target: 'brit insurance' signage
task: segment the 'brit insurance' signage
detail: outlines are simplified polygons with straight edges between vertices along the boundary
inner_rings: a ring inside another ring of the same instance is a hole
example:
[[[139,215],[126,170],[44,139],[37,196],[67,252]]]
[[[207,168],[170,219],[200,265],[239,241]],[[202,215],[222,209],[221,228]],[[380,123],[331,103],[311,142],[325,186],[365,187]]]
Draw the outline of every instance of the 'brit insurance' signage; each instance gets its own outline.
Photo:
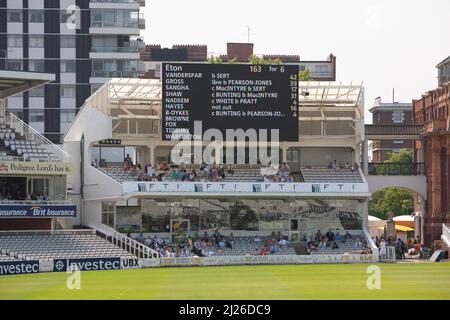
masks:
[[[45,218],[62,217],[66,217],[71,218],[76,217],[76,205],[35,205],[31,204],[25,205],[6,205],[0,204],[0,218],[11,218],[24,217],[28,218],[30,217]]]

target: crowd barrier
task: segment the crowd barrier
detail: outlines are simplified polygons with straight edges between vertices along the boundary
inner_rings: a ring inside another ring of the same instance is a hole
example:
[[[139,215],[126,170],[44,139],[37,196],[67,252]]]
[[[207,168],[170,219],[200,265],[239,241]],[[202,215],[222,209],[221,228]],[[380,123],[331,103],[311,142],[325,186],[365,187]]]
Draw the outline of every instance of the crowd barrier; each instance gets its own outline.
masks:
[[[0,262],[0,275],[6,275],[21,274],[43,272],[64,272],[78,270],[82,271],[132,269],[164,267],[184,267],[207,266],[258,265],[289,265],[312,264],[341,264],[374,263],[378,262],[377,257],[372,255],[348,254],[336,254],[332,255],[290,255],[256,256],[249,255],[241,256],[222,256],[200,257],[196,256],[171,258],[169,257],[140,259],[141,258],[100,258],[78,259],[56,259],[49,261],[22,261]]]

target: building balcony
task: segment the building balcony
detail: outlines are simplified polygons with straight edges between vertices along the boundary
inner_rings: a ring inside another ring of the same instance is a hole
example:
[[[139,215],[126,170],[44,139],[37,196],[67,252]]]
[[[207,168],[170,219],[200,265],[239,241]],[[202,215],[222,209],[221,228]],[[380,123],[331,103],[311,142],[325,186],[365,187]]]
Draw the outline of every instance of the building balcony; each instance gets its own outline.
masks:
[[[145,0],[91,0],[89,7],[92,9],[106,8],[123,9],[138,9],[142,6],[143,8],[145,5]]]
[[[139,24],[139,29],[144,30],[145,30],[146,25],[145,22],[146,21],[142,14],[140,14],[139,19],[138,26]]]
[[[94,3],[116,3],[123,4],[121,3],[134,4],[138,3],[142,6],[145,6],[145,0],[92,0],[89,2]]]
[[[118,23],[114,23],[102,21],[93,21],[89,30],[90,34],[114,35],[140,35],[140,29],[141,25],[138,19],[134,19],[136,20],[126,22]],[[145,21],[144,24],[145,26]]]
[[[144,71],[93,71],[91,75],[91,78],[136,78],[144,75]]]
[[[137,47],[92,47],[89,57],[91,59],[121,59],[139,60],[140,58],[139,48]]]
[[[448,131],[449,129],[447,125],[447,121],[442,119],[433,119],[430,121],[425,122],[424,126],[425,132],[433,132]]]

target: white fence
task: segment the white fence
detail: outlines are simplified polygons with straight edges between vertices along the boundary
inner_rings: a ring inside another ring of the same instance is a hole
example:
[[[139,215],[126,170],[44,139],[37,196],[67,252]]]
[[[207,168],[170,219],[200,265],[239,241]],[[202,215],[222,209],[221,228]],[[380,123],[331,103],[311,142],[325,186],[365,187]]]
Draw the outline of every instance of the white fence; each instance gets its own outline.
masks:
[[[338,255],[285,255],[263,256],[254,256],[250,255],[244,256],[238,256],[188,257],[169,258],[165,257],[158,259],[142,259],[141,263],[142,267],[164,267],[209,266],[253,265],[286,265],[309,264],[345,264],[368,263],[374,263],[378,262],[378,259],[372,255],[340,254]]]
[[[442,227],[442,240],[445,241],[446,244],[449,248],[450,246],[450,231],[449,227],[446,226],[446,224],[443,224]]]

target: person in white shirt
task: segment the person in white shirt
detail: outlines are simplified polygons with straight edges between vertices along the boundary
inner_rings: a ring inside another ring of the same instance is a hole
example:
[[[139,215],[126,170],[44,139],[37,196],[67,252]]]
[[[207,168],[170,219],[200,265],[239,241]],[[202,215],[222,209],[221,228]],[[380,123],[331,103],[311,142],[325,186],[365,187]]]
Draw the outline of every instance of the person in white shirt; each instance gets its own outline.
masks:
[[[147,167],[147,175],[150,177],[152,177],[154,173],[154,170],[151,164],[150,163]]]

